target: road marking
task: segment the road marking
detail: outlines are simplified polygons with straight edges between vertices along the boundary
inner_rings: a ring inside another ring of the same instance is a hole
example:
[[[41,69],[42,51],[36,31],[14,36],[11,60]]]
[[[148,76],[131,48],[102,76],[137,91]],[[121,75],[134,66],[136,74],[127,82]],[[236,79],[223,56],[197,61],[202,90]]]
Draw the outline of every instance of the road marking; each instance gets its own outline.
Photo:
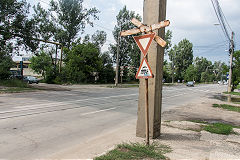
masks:
[[[139,95],[137,94],[131,94],[127,95],[118,95],[106,97],[89,98],[85,99],[77,100],[62,102],[48,103],[39,104],[29,105],[15,107],[13,107],[18,109],[21,108],[27,109],[26,108],[32,109],[33,107],[46,106],[44,105],[48,106],[52,106],[63,105],[71,104],[75,102],[87,101],[91,100],[106,99],[118,97],[123,97],[130,96]]]
[[[113,108],[106,109],[95,111],[82,114],[80,115],[83,116],[89,115],[93,114],[103,112],[117,109],[117,107],[113,107]]]

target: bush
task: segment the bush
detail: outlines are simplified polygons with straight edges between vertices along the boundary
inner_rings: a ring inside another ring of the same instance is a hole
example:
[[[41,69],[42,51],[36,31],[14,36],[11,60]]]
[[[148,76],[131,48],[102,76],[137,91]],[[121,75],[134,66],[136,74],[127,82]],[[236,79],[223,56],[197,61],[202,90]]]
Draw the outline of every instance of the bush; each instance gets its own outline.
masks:
[[[30,86],[26,83],[20,80],[13,79],[11,80],[0,80],[0,86],[11,87],[13,87],[26,88]]]

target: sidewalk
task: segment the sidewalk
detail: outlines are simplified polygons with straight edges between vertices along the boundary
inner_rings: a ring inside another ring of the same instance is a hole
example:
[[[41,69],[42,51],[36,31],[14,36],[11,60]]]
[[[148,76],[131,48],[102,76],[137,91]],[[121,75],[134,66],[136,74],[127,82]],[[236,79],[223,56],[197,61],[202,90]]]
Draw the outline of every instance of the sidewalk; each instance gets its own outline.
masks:
[[[234,129],[238,134],[222,135],[214,134],[204,131],[198,131],[201,124],[197,123],[189,122],[189,120],[205,120],[209,122],[216,122],[216,121],[234,124],[235,125],[240,126],[240,113],[228,111],[212,107],[212,103],[224,103],[221,101],[213,99],[201,98],[198,103],[189,104],[163,113],[163,117],[161,131],[162,133],[160,138],[155,140],[163,144],[169,145],[173,151],[165,155],[172,160],[212,160],[240,160],[240,129]],[[128,124],[124,125],[117,130],[106,133],[102,136],[98,136],[83,143],[61,152],[56,155],[52,155],[50,159],[92,159],[114,148],[118,144],[125,142],[127,143],[132,142],[139,142],[144,143],[144,139],[136,137],[135,134],[136,120],[131,120]]]

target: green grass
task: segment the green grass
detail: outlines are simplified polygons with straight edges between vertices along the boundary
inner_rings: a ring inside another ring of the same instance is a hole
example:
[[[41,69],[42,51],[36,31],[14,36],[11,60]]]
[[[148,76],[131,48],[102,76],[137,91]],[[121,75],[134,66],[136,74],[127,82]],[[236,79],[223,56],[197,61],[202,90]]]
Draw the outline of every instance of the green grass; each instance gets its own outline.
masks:
[[[163,155],[166,153],[171,152],[171,150],[168,146],[162,145],[156,143],[150,144],[152,145],[147,146],[144,144],[137,143],[134,143],[130,144],[122,144],[118,145],[115,149],[110,151],[106,154],[99,157],[97,157],[93,160],[126,160],[149,159],[160,160],[164,160],[168,159]]]
[[[236,106],[229,105],[225,104],[213,104],[213,107],[217,108],[221,108],[229,111],[240,112],[240,107]]]
[[[228,94],[240,96],[240,92],[233,92],[227,93],[229,92],[223,92],[224,94]]]
[[[201,120],[190,120],[190,122],[205,124],[206,125],[202,125],[202,130],[209,131],[207,132],[218,134],[228,135],[231,134],[237,134],[233,132],[233,128],[240,128],[240,126],[235,126],[230,124],[222,123],[218,122],[220,123],[214,123],[210,124],[209,122]]]
[[[38,90],[34,88],[33,88],[25,82],[24,82],[20,80],[1,80],[0,82],[0,86],[3,86],[1,87],[0,88],[0,93],[17,93],[31,91]]]
[[[13,87],[26,88],[30,86],[26,83],[20,80],[0,80],[0,86],[9,87]]]
[[[10,87],[12,88],[0,89],[0,93],[17,93],[31,91],[37,90],[39,89],[31,88],[20,88]]]
[[[213,123],[215,124],[210,124],[204,127],[204,130],[209,132],[212,133],[219,134],[228,135],[232,133],[233,133],[233,129],[234,127],[232,125],[220,123]]]

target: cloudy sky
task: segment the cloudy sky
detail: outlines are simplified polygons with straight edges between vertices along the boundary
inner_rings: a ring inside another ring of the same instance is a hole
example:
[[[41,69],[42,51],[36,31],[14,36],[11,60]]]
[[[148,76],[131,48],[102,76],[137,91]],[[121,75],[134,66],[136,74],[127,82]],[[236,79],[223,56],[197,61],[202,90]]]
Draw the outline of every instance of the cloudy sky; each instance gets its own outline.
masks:
[[[192,42],[194,46],[194,56],[202,56],[207,58],[212,61],[216,61],[220,60],[228,63],[229,59],[228,54],[225,50],[229,49],[228,48],[228,44],[224,35],[220,27],[214,24],[218,23],[216,15],[215,15],[211,0],[167,0],[167,17],[171,22],[171,26],[167,28],[173,32],[173,38],[172,40],[173,44],[176,44],[184,38],[186,38]],[[115,43],[112,35],[112,31],[116,22],[116,16],[121,8],[122,9],[125,4],[128,9],[140,14],[141,16],[143,13],[143,0],[84,0],[84,3],[87,8],[94,7],[98,8],[101,12],[99,15],[99,20],[94,22],[95,24],[94,29],[88,26],[85,33],[92,34],[97,30],[103,30],[108,33],[107,41],[102,50],[107,50],[109,43]],[[239,38],[240,20],[239,16],[240,14],[240,0],[219,0],[222,9],[228,22],[235,34],[236,49],[240,49],[240,36]],[[38,0],[43,6],[47,7],[48,0]],[[33,6],[38,1],[28,0]]]

